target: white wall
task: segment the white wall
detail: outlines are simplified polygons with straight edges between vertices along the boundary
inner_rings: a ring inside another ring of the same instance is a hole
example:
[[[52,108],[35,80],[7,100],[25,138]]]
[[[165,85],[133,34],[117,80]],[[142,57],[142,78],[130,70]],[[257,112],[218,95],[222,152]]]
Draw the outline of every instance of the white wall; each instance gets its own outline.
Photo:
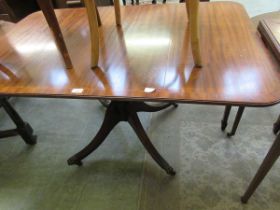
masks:
[[[233,1],[238,2],[244,5],[248,13],[251,17],[261,14],[273,11],[279,11],[280,9],[280,0],[230,0]],[[222,1],[220,0],[211,0],[214,1]],[[228,0],[222,0],[225,1],[230,1]]]

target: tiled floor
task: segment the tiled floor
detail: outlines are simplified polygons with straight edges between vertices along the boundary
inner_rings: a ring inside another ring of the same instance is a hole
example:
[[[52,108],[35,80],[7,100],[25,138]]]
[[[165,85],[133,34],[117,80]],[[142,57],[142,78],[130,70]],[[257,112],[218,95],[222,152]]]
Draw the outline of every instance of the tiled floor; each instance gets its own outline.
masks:
[[[157,166],[145,152],[137,138],[128,125],[124,123],[116,127],[107,140],[96,152],[85,159],[83,167],[69,166],[66,163],[67,158],[77,151],[91,139],[99,127],[103,117],[104,109],[98,102],[87,100],[31,99],[24,98],[13,98],[12,102],[16,108],[33,127],[38,137],[37,145],[30,147],[25,145],[18,136],[0,141],[0,210],[58,210],[67,209],[84,210],[88,209],[104,210],[119,209],[136,210],[140,209],[149,210],[223,210],[258,209],[275,210],[280,208],[279,200],[280,196],[280,160],[275,166],[247,205],[242,205],[239,201],[239,197],[244,191],[269,148],[274,138],[271,131],[272,124],[280,112],[280,106],[256,109],[248,108],[245,113],[236,136],[230,139],[226,138],[225,133],[220,131],[220,122],[223,112],[223,107],[215,106],[180,105],[177,109],[171,109],[151,115],[143,113],[141,119],[154,143],[167,160],[173,165],[177,172],[176,177],[169,177]],[[263,6],[260,2],[268,1],[248,1],[243,1],[251,15],[256,11],[265,11],[276,10],[278,1],[271,1]],[[12,125],[4,113],[0,111],[0,129],[6,128]],[[231,116],[232,123],[234,112]]]

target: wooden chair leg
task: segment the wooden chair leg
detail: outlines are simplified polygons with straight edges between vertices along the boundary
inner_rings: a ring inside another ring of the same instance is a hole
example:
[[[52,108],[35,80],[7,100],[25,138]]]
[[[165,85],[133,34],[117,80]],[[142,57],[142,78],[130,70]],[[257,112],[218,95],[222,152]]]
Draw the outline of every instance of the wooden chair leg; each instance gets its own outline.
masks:
[[[189,1],[179,1],[181,2],[185,2],[186,9],[188,20],[190,20],[190,12],[189,7],[190,9]]]
[[[99,37],[98,22],[97,11],[95,1],[89,0],[84,0],[85,5],[87,10],[89,24],[90,28],[91,44],[91,64],[92,68],[94,68],[98,66],[99,54]]]
[[[52,4],[50,0],[37,0],[37,2],[45,17],[48,24],[50,28],[53,33],[57,46],[63,58],[66,68],[70,69],[73,68],[73,67],[67,48],[65,43],[63,37],[61,30],[54,11],[53,8]]]
[[[120,4],[119,0],[115,0],[114,3],[115,12],[116,24],[117,26],[121,26],[121,17]]]
[[[224,115],[223,118],[221,122],[221,129],[223,132],[226,128],[228,123],[228,120],[231,109],[232,106],[228,105],[225,107]]]
[[[257,172],[255,176],[251,182],[248,188],[244,194],[241,198],[241,202],[243,203],[247,203],[247,202],[256,189],[262,181],[273,165],[278,158],[280,154],[280,134],[279,134],[273,144],[265,158]]]
[[[202,67],[202,63],[200,47],[199,30],[199,0],[192,0],[190,1],[186,1],[187,13],[188,11],[189,24],[191,35],[191,43],[192,51],[194,62],[196,67]]]
[[[99,26],[103,25],[102,24],[102,23],[99,12],[97,6],[98,5],[95,5],[97,17],[98,25]]]
[[[239,106],[235,119],[231,132],[227,133],[228,138],[229,137],[234,136],[238,127],[240,121],[242,117],[245,107],[243,106]]]

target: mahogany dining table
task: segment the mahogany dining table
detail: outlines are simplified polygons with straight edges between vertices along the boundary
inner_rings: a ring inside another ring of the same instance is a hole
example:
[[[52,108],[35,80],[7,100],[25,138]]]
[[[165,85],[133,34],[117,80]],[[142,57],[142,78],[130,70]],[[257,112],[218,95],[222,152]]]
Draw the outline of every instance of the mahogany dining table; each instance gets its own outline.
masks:
[[[66,68],[72,68],[72,64],[62,33],[59,24],[57,20],[51,0],[37,0],[37,2],[43,13],[51,30],[52,30],[54,37],[54,38],[64,60]],[[227,132],[227,136],[230,137],[234,136],[236,132],[244,111],[245,110],[245,106],[237,106],[238,108],[231,130]],[[224,114],[222,119],[221,122],[221,130],[224,131],[226,130],[228,124],[228,120],[232,107],[232,105],[226,105],[224,110]],[[96,9],[97,13],[97,17],[99,26],[103,24],[102,23],[97,7]],[[101,103],[106,105],[108,104],[108,100],[100,100]],[[190,3],[183,0],[178,1],[181,3],[186,3],[186,6],[189,7],[188,3]],[[120,24],[120,17],[116,17],[116,21],[117,25]],[[116,2],[111,2],[114,6],[119,4],[119,1],[114,1]],[[200,0],[200,2],[208,2],[211,0]],[[122,4],[126,5],[125,3]],[[136,3],[138,6],[137,2]],[[165,3],[167,2],[162,2]]]
[[[200,31],[201,53],[203,64],[202,68],[195,67],[192,57],[189,38],[190,33],[185,5],[177,4],[130,6],[122,7],[122,26],[115,26],[114,11],[113,7],[100,8],[99,12],[103,22],[99,29],[100,45],[100,56],[98,67],[92,69],[90,58],[90,33],[85,8],[71,9],[60,9],[55,11],[69,54],[70,68],[66,68],[63,58],[60,53],[60,45],[55,40],[42,12],[33,13],[17,23],[11,31],[0,38],[0,103],[17,124],[17,130],[0,132],[0,137],[5,137],[18,132],[30,144],[36,143],[36,139],[29,124],[24,122],[10,105],[7,97],[36,97],[102,100],[110,100],[103,123],[97,134],[87,146],[68,160],[68,164],[74,164],[81,165],[83,159],[98,147],[118,122],[127,121],[132,127],[144,146],[156,162],[170,175],[174,175],[175,171],[163,158],[152,144],[139,119],[137,113],[142,111],[153,112],[178,103],[189,103],[211,105],[259,107],[271,106],[280,102],[280,74],[279,65],[265,46],[253,26],[243,6],[237,3],[229,2],[200,3]],[[168,102],[165,106],[154,107],[147,105],[146,101],[157,102]]]

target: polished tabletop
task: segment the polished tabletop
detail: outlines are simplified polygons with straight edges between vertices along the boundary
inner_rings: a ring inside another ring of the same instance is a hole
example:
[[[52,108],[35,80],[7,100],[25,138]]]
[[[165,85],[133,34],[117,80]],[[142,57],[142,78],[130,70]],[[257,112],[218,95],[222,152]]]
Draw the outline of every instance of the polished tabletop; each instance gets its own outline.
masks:
[[[102,98],[122,100],[172,101],[194,103],[225,104],[255,106],[263,106],[272,105],[280,102],[280,69],[279,65],[262,42],[257,33],[253,28],[245,10],[240,4],[229,2],[200,3],[200,33],[203,68],[195,68],[191,53],[189,37],[189,31],[185,4],[179,4],[131,6],[122,7],[122,27],[116,27],[113,7],[99,8],[103,25],[100,28],[100,53],[99,68],[91,69],[90,54],[90,33],[85,8],[56,10],[56,14],[62,30],[73,64],[74,69],[66,69],[53,37],[41,12],[32,14],[21,21],[7,34],[0,38],[0,95],[19,96],[75,98]]]

